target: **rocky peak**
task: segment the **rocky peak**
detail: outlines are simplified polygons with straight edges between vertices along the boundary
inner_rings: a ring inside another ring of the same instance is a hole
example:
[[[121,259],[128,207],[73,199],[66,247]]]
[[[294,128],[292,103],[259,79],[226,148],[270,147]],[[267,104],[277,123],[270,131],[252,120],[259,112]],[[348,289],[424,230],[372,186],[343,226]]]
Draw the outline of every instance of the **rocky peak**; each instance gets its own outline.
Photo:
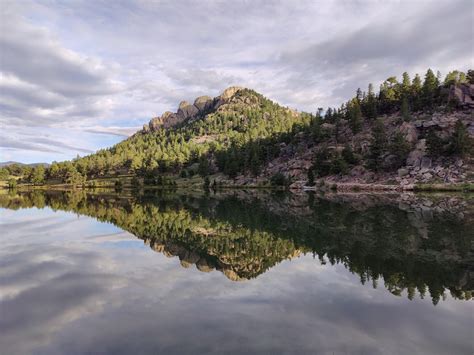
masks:
[[[196,98],[194,102],[194,106],[201,112],[204,112],[210,109],[213,105],[214,99],[208,96],[200,96]]]
[[[177,115],[183,120],[196,116],[199,112],[198,108],[192,104],[191,104],[186,101],[182,101],[179,105],[178,112],[177,110]]]
[[[243,87],[235,86],[231,86],[223,91],[221,95],[219,95],[219,98],[224,100],[228,100],[229,99],[233,96],[239,91],[243,89]]]
[[[209,96],[200,96],[195,99],[193,104],[186,101],[181,101],[178,108],[177,112],[175,113],[167,111],[162,116],[153,118],[148,125],[144,125],[143,132],[155,131],[161,128],[169,128],[188,120],[193,120],[208,113],[209,111],[214,110],[231,100],[237,92],[243,89],[242,87],[233,86],[224,90],[221,95],[217,96],[216,98],[212,98]]]

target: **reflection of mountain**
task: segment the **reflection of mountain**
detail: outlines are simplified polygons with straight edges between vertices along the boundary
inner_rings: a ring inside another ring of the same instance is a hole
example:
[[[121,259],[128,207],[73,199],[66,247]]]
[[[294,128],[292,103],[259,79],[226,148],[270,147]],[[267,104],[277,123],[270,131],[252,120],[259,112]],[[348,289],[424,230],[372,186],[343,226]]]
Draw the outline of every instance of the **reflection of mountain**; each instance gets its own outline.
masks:
[[[447,288],[455,298],[469,299],[473,290],[472,215],[465,201],[442,197],[431,201],[410,197],[402,200],[385,196],[335,195],[322,198],[311,195],[266,195],[238,192],[211,196],[170,195],[125,197],[114,195],[87,194],[83,192],[44,192],[36,191],[17,195],[0,195],[0,206],[12,209],[35,206],[72,211],[112,223],[144,240],[152,249],[170,256],[178,256],[184,268],[194,264],[200,271],[220,270],[231,280],[249,279],[256,277],[283,260],[304,253],[314,253],[322,262],[339,263],[359,275],[363,283],[370,280],[375,284],[381,276],[386,286],[393,294],[401,294],[405,289],[411,299],[417,291],[423,296],[428,291],[436,304]],[[456,206],[444,210],[439,206]]]

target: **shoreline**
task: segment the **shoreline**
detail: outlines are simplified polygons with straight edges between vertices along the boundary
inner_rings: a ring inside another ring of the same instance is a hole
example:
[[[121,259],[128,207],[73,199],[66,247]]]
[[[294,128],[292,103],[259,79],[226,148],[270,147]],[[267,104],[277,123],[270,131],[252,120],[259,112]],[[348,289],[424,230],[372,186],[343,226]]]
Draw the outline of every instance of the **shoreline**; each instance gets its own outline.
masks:
[[[235,189],[240,190],[251,189],[256,190],[260,189],[265,190],[288,191],[292,192],[311,191],[317,192],[324,191],[351,192],[392,192],[396,193],[409,192],[474,192],[474,183],[469,182],[463,183],[439,184],[421,184],[399,185],[393,185],[374,183],[375,184],[361,183],[351,183],[321,182],[316,186],[294,185],[286,188],[281,186],[269,186],[249,184],[250,185],[221,185],[214,189],[210,187],[206,190],[229,190]],[[86,186],[74,186],[66,184],[48,184],[46,185],[18,185],[15,189],[20,191],[37,190],[102,190],[117,190],[114,185],[98,186],[94,187]],[[138,188],[134,188],[129,186],[124,186],[119,190],[205,190],[203,186],[194,184],[187,185],[172,186],[143,185]],[[5,190],[9,190],[8,186],[1,186],[0,189]]]

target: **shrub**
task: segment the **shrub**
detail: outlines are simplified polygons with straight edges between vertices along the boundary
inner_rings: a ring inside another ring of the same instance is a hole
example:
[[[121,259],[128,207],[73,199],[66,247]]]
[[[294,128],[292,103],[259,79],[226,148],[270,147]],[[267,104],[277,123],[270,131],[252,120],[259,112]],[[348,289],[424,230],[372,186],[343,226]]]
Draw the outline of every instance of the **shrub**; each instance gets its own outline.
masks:
[[[453,134],[450,139],[450,152],[455,155],[464,156],[469,152],[470,152],[472,143],[468,133],[465,125],[459,120],[455,123],[455,130]]]
[[[353,165],[357,164],[358,163],[358,159],[354,153],[351,146],[348,144],[346,144],[343,149],[341,155],[342,153],[342,157],[348,164]]]
[[[270,180],[272,185],[275,186],[288,186],[290,181],[289,180],[289,179],[285,177],[285,175],[280,172],[278,172],[272,176]]]
[[[330,171],[333,174],[345,174],[349,171],[349,167],[347,163],[342,157],[341,155],[337,154],[331,162]]]
[[[430,130],[427,136],[426,137],[426,143],[428,152],[430,156],[434,156],[435,157],[441,155],[445,152],[445,142],[436,134],[434,130]]]

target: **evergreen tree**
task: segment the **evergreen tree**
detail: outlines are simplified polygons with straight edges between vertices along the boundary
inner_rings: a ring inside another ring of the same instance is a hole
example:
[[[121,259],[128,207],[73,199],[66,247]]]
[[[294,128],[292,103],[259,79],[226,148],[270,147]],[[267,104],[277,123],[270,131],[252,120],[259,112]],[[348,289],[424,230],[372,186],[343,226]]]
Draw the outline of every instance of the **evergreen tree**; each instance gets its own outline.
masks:
[[[422,109],[421,95],[422,87],[422,82],[420,77],[417,73],[412,81],[411,92],[411,99],[410,101],[412,102],[413,108],[414,111],[418,111]]]
[[[426,138],[426,142],[427,150],[430,156],[435,157],[437,157],[445,153],[444,145],[445,145],[443,140],[436,134],[434,130],[430,130],[427,135]]]
[[[353,99],[348,106],[349,114],[349,123],[353,133],[355,134],[359,132],[361,132],[360,131],[362,127],[362,114],[359,102],[357,99]]]
[[[401,93],[402,93],[403,96],[409,98],[411,93],[412,88],[411,87],[411,83],[409,75],[406,71],[402,75]]]
[[[385,130],[384,124],[381,120],[377,120],[374,124],[372,128],[372,136],[370,145],[369,150],[369,154],[367,158],[367,167],[372,170],[377,171],[381,169],[382,163],[381,159],[386,150],[387,144],[387,136]]]
[[[466,127],[461,120],[458,120],[455,125],[455,130],[450,140],[450,149],[453,154],[458,155],[462,157],[466,155],[471,151],[472,143],[470,138]]]
[[[435,97],[438,86],[437,83],[437,79],[432,70],[429,68],[426,74],[422,89],[423,106],[425,109],[432,110],[435,104]]]
[[[348,144],[346,144],[343,149],[341,153],[342,154],[342,158],[349,164],[353,165],[358,163],[358,160],[353,151],[351,146]]]
[[[466,79],[469,84],[474,84],[474,70],[471,69],[467,71],[467,77]]]
[[[391,142],[389,149],[392,155],[396,156],[396,160],[391,168],[397,169],[404,165],[410,151],[410,146],[401,132],[397,132],[394,136]]]
[[[366,117],[370,120],[374,120],[377,116],[377,101],[374,92],[373,87],[374,86],[370,83],[368,87],[368,93],[366,103]]]

